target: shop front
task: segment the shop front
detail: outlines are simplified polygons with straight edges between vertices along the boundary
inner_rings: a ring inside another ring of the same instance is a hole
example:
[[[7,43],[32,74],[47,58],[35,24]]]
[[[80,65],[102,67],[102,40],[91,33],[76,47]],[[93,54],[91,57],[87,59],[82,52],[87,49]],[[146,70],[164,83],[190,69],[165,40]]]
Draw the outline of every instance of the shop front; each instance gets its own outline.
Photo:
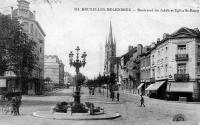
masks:
[[[186,98],[186,101],[193,101],[194,87],[194,83],[196,82],[168,82],[166,92],[166,96],[168,100],[173,100],[177,101],[181,99],[182,98]]]
[[[163,98],[165,98],[166,86],[167,84],[166,83],[168,82],[164,81],[160,81],[156,82],[152,84],[151,84],[144,90],[148,92],[148,96],[151,98],[165,99]]]

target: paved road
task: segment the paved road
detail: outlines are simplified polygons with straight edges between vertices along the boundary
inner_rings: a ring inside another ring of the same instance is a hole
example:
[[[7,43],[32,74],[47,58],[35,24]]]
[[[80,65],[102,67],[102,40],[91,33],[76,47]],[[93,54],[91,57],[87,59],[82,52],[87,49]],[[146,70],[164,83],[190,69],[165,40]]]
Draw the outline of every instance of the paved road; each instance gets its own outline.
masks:
[[[111,120],[102,120],[94,121],[96,120],[88,121],[86,120],[84,121],[61,120],[45,119],[31,116],[34,111],[43,110],[50,110],[50,107],[61,101],[73,101],[72,94],[72,88],[70,89],[66,89],[54,92],[47,96],[23,96],[23,103],[21,109],[21,115],[19,116],[4,115],[0,115],[0,125],[69,125],[126,125],[163,125],[161,124],[168,125],[175,124],[184,125],[184,124],[188,125],[192,125],[197,123],[198,119],[200,119],[200,104],[189,104],[163,101],[154,99],[145,98],[145,103],[146,107],[139,107],[139,96],[133,95],[121,94],[120,99],[122,103],[120,104],[111,103],[110,99],[100,94],[96,94],[91,97],[89,97],[87,89],[82,89],[82,93],[81,101],[91,101],[95,103],[95,105],[104,106],[106,110],[109,110],[114,112],[118,112],[123,116],[117,119]],[[189,121],[185,122],[172,122],[172,116],[178,113],[184,113]]]

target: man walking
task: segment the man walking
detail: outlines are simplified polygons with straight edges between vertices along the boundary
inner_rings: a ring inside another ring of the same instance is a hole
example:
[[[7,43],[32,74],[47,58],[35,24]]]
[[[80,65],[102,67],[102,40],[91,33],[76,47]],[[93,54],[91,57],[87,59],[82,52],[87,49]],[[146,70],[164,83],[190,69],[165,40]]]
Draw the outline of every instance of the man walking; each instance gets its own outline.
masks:
[[[117,101],[119,101],[119,96],[120,96],[119,92],[117,92]]]
[[[114,93],[115,92],[111,91],[111,96],[112,102],[114,99]]]
[[[142,95],[141,96],[141,100],[140,98],[141,106],[141,107],[144,106],[145,107],[144,103],[144,99]]]

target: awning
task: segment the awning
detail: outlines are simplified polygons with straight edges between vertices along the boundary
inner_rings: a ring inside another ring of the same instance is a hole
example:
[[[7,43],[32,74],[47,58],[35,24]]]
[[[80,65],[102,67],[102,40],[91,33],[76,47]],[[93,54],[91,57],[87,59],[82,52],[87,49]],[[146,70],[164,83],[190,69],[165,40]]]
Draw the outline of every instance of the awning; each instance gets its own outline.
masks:
[[[145,89],[145,90],[150,91],[154,91],[158,90],[161,86],[162,85],[166,82],[164,81],[160,81],[162,82],[157,82],[153,84],[152,84]]]
[[[170,82],[172,83],[168,83],[167,88],[167,92],[193,92],[193,82]]]
[[[138,89],[140,89],[144,84],[145,83],[141,83],[137,88]]]

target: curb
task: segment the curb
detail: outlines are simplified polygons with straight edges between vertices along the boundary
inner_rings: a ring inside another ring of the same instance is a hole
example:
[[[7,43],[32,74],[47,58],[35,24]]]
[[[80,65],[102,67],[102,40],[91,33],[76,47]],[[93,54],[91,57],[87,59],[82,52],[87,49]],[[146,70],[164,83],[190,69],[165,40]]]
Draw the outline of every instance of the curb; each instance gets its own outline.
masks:
[[[64,117],[56,117],[55,115],[51,114],[51,116],[47,116],[39,114],[41,112],[50,112],[48,111],[36,111],[35,113],[34,111],[32,115],[35,117],[43,118],[47,119],[62,120],[108,120],[115,119],[119,117],[121,117],[121,116],[120,114],[116,112],[115,115],[113,112],[111,116],[111,113],[110,116],[105,116],[105,115],[102,117],[96,117],[94,116],[99,116],[101,115],[96,115],[92,116],[90,114],[87,118],[87,116],[76,115],[78,116],[74,115],[75,116],[71,115],[73,116],[70,115],[69,117],[66,117],[67,116],[66,113],[63,113],[63,116],[66,116]],[[57,116],[59,116],[58,114]]]

